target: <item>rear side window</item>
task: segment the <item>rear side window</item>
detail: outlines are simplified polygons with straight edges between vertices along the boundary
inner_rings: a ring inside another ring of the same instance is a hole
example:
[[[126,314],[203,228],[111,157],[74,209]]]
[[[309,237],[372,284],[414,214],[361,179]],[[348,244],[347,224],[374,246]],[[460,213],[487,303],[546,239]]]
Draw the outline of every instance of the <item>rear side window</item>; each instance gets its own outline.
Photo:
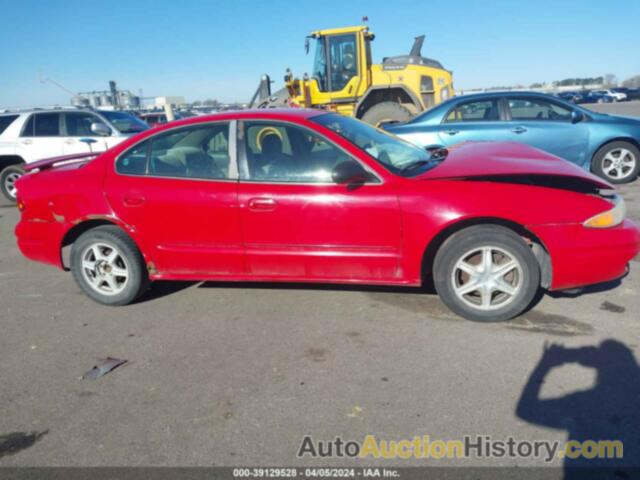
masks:
[[[34,135],[35,115],[31,115],[23,129],[21,136],[26,137],[31,137]]]
[[[7,115],[5,116],[0,116],[0,134],[4,132],[13,121],[18,118],[18,115]]]
[[[180,178],[207,179],[227,179],[229,175],[230,161],[228,140],[229,130],[229,123],[220,123],[210,125],[190,127],[157,135],[128,151],[116,161],[116,171],[121,174],[132,175],[143,175]]]
[[[446,123],[459,122],[499,121],[500,119],[498,104],[497,99],[493,100],[472,101],[460,104],[450,111],[445,120]]]
[[[33,116],[30,120],[30,123],[35,117],[35,130],[33,135],[37,137],[54,137],[60,135],[60,113],[41,113]],[[27,136],[27,129],[25,129],[22,136]]]
[[[153,138],[149,153],[148,174],[155,176],[164,176],[180,178],[223,179],[228,178],[230,162],[228,147],[229,123],[224,123],[210,125],[189,127],[159,135]]]

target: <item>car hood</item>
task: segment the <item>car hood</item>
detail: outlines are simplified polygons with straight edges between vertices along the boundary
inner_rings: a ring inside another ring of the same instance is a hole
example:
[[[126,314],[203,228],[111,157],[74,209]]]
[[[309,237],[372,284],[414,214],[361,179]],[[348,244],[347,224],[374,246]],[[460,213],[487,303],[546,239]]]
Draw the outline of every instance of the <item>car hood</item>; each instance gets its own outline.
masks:
[[[464,142],[448,149],[447,158],[430,170],[416,178],[423,180],[440,179],[494,178],[498,180],[502,177],[511,178],[545,178],[554,177],[562,179],[564,177],[578,180],[586,184],[590,184],[598,188],[613,189],[612,185],[596,176],[565,160],[524,144],[508,142]]]
[[[622,124],[635,126],[640,127],[640,118],[634,116],[616,115],[612,115],[604,113],[587,110],[586,109],[586,113],[598,122],[616,124]]]

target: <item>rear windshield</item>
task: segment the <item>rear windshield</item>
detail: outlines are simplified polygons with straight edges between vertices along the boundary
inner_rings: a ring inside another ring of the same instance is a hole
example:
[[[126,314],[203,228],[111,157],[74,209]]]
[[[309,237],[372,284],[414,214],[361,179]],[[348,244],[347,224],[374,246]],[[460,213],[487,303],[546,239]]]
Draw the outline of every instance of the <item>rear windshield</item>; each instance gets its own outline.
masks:
[[[4,132],[13,121],[18,118],[18,115],[3,115],[5,116],[0,116],[0,134]]]

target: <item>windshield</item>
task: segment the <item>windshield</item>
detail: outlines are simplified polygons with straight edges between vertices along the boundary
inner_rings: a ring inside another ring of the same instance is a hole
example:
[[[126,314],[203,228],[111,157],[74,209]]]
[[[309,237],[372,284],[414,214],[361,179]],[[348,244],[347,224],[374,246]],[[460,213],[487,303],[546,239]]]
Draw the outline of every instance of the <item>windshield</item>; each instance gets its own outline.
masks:
[[[333,113],[329,113],[313,117],[310,120],[332,130],[366,152],[391,172],[404,175],[409,175],[425,171],[420,167],[435,166],[435,162],[431,162],[431,156],[428,152],[401,139],[391,134],[358,120]]]
[[[125,112],[107,111],[102,111],[100,112],[121,134],[138,133],[148,129],[148,125],[134,116]]]

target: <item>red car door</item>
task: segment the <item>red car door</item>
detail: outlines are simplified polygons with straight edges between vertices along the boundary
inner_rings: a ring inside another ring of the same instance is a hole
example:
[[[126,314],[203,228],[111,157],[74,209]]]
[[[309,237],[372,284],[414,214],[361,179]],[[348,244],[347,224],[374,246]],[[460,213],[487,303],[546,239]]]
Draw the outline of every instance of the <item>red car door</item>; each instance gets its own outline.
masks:
[[[248,272],[257,277],[274,277],[296,280],[315,280],[388,282],[399,281],[400,219],[398,198],[393,188],[383,183],[372,172],[366,183],[357,186],[333,183],[331,175],[333,167],[342,162],[358,162],[340,148],[310,130],[287,123],[256,121],[241,122],[242,129],[239,136],[240,170],[239,199]]]
[[[154,136],[123,153],[116,161],[115,170],[107,174],[106,195],[116,215],[135,229],[137,236],[144,241],[159,274],[168,274],[196,278],[242,274],[244,270],[237,192],[237,169],[229,154],[230,128],[229,122],[175,128]]]

